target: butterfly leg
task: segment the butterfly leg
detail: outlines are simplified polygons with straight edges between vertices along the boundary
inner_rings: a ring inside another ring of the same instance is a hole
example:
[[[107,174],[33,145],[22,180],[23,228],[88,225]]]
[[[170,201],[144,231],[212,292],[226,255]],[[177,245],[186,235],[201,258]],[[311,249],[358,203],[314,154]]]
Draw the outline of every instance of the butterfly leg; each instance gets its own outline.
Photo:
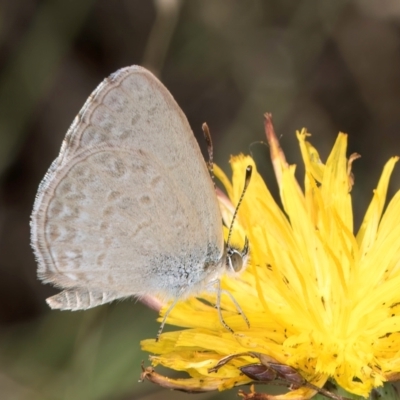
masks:
[[[250,324],[248,319],[237,301],[234,297],[229,291],[222,289],[220,289],[220,292],[223,293],[227,294],[230,298],[232,302],[235,306],[238,312],[238,313],[243,319],[248,327],[249,328],[250,328]]]
[[[180,300],[181,296],[179,295],[172,303],[166,311],[158,331],[156,337],[155,341],[158,342],[160,336],[163,330],[166,323],[166,321],[173,308],[174,308],[179,300]]]
[[[218,312],[219,318],[222,325],[229,331],[233,333],[234,333],[233,329],[229,327],[227,323],[225,321],[222,315],[221,304],[221,294],[226,293],[224,294],[228,295],[237,310],[239,315],[243,318],[247,326],[250,327],[250,324],[248,319],[239,304],[234,297],[230,292],[226,290],[221,288],[221,284],[219,279],[216,280],[209,283],[216,286],[217,296],[216,304],[215,306]]]
[[[217,309],[218,313],[219,319],[221,323],[225,328],[226,329],[232,333],[234,333],[233,329],[226,323],[222,315],[221,306],[221,293],[222,291],[220,281],[219,279],[215,281],[211,283],[213,283],[217,286],[216,291],[217,289],[217,297],[215,307]]]

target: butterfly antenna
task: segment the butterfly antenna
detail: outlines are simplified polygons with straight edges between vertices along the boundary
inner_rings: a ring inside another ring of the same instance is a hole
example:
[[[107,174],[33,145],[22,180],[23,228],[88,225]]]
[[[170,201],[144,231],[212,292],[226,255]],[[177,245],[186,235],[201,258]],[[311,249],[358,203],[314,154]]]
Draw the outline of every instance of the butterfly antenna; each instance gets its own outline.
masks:
[[[230,226],[229,230],[228,237],[226,244],[227,248],[229,248],[229,245],[233,229],[233,226],[238,213],[238,211],[244,197],[246,191],[250,182],[251,177],[252,173],[252,166],[248,165],[246,169],[245,182],[241,195],[235,209]],[[246,244],[247,242],[247,237],[246,239]]]
[[[215,181],[213,167],[213,146],[210,131],[208,126],[207,123],[203,123],[202,126],[203,133],[207,144],[208,155],[209,157],[207,164],[214,186],[216,188]]]

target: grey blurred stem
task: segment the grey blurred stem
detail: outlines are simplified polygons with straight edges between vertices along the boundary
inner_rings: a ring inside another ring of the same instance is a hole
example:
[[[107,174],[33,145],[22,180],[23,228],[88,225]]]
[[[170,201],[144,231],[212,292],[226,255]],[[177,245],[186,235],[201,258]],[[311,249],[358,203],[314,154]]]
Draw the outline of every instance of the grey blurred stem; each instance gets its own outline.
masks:
[[[152,71],[157,76],[159,76],[164,64],[165,58],[169,48],[174,31],[178,22],[180,9],[182,4],[182,0],[153,0],[156,11],[156,18],[148,38],[143,58],[142,65]]]

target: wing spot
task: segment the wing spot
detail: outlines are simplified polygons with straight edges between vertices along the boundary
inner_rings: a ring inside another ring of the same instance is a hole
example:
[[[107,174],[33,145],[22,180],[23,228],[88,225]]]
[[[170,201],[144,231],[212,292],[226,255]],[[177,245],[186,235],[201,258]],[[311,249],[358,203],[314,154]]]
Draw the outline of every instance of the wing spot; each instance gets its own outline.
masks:
[[[120,140],[124,140],[126,139],[131,135],[131,131],[129,130],[122,130],[120,134],[119,132],[120,132],[118,129],[116,133]]]
[[[112,177],[119,178],[123,177],[126,173],[126,169],[125,165],[122,160],[117,158],[113,160],[107,164],[107,171]]]
[[[142,195],[144,196],[141,196],[140,200],[141,204],[145,205],[147,206],[151,204],[151,200],[150,196],[146,195]]]
[[[77,234],[77,233],[76,229],[69,226],[66,226],[64,229],[65,232],[63,236],[63,241],[67,242],[71,242],[75,241]]]
[[[102,253],[97,256],[96,261],[97,266],[102,267],[104,264],[104,262],[106,255],[105,253]]]
[[[137,114],[133,116],[131,120],[131,125],[133,126],[137,124],[137,123],[140,119],[140,114]]]
[[[114,207],[110,206],[107,206],[103,211],[103,216],[106,216],[104,217],[110,216],[114,214]]]
[[[103,231],[105,231],[109,229],[110,225],[108,222],[102,221],[104,222],[101,222],[100,226],[100,230]]]
[[[119,208],[124,210],[129,208],[133,208],[134,206],[134,200],[130,197],[126,196],[125,198],[124,196],[118,204],[118,206]]]
[[[122,194],[118,191],[111,191],[107,197],[107,200],[110,201],[114,201],[120,198]]]
[[[65,195],[71,191],[72,187],[71,183],[67,181],[59,185],[58,190],[59,193],[64,196]]]
[[[162,181],[162,177],[159,175],[155,176],[155,177],[151,179],[150,183],[151,187],[155,187],[159,185],[160,185],[161,181]]]
[[[112,274],[108,274],[107,280],[109,285],[113,285],[115,282],[112,276]]]
[[[157,105],[152,107],[148,110],[148,114],[151,116],[154,116],[154,113],[155,115],[159,107]]]
[[[107,248],[111,247],[112,243],[112,239],[108,237],[104,238],[101,241],[103,244],[105,248]]]
[[[63,206],[61,202],[56,200],[55,200],[51,202],[48,213],[49,218],[57,218],[61,214],[63,210]]]
[[[70,193],[64,196],[68,200],[77,201],[81,201],[86,199],[86,195],[85,197],[84,193]]]
[[[52,224],[48,226],[48,235],[51,242],[53,242],[57,240],[60,237],[61,233],[57,225]]]

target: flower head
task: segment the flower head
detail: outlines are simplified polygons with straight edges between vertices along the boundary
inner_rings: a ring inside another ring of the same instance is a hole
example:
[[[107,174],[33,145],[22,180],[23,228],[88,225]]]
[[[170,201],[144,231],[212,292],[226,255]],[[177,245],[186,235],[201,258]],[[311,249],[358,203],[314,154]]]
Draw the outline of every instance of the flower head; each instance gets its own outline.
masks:
[[[190,391],[221,390],[256,381],[257,377],[249,372],[248,365],[261,364],[261,372],[271,370],[290,383],[289,374],[274,371],[273,365],[284,366],[297,373],[300,380],[294,390],[279,398],[309,398],[330,379],[349,393],[365,396],[386,381],[397,379],[400,372],[400,190],[384,209],[389,179],[397,158],[390,159],[386,164],[360,228],[354,234],[353,217],[351,163],[356,156],[346,159],[347,135],[340,133],[325,164],[321,161],[317,151],[308,141],[309,134],[304,130],[296,133],[305,167],[304,191],[295,179],[295,167],[287,163],[272,128],[271,118],[266,115],[266,129],[273,164],[279,187],[281,206],[275,201],[249,156],[231,157],[232,183],[218,168],[215,173],[225,186],[231,203],[236,204],[243,188],[246,166],[253,165],[253,175],[240,209],[232,241],[241,248],[247,235],[251,252],[249,265],[239,278],[223,277],[221,286],[234,297],[251,323],[248,328],[227,294],[222,295],[221,305],[224,319],[235,333],[228,332],[219,322],[214,293],[205,293],[200,299],[194,298],[178,303],[169,316],[168,323],[185,329],[162,334],[159,341],[147,340],[142,342],[142,349],[157,354],[151,358],[154,365],[161,364],[172,369],[186,372],[192,377],[185,380],[165,380],[154,372],[150,379],[171,387]],[[234,207],[221,196],[221,207],[224,219],[229,222]]]

